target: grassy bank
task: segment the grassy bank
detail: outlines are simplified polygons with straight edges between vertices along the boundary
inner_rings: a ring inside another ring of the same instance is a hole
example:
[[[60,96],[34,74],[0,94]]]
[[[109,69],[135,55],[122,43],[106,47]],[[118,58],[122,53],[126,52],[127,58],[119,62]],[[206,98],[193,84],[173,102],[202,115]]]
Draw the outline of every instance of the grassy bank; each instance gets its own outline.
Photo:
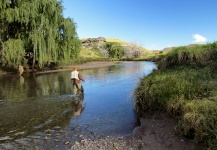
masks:
[[[156,111],[164,111],[178,119],[177,129],[180,133],[193,138],[197,141],[204,144],[207,149],[217,149],[217,70],[217,42],[211,44],[179,47],[169,52],[158,61],[159,69],[155,71],[150,75],[141,79],[140,85],[135,90],[135,103],[138,115],[141,116],[152,113]]]

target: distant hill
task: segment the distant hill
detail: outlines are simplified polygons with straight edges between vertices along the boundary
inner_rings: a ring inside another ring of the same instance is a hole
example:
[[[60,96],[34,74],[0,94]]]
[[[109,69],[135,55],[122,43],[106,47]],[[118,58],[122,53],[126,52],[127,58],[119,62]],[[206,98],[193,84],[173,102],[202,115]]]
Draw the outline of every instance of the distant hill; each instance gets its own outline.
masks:
[[[135,50],[133,51],[137,50],[136,49],[140,51],[141,51],[142,55],[146,55],[151,53],[153,52],[143,47],[137,43],[129,42],[118,39],[112,38],[106,38],[106,41],[109,42],[117,42],[121,44],[122,46],[123,48],[124,46],[125,51]]]
[[[80,39],[82,42],[82,46],[88,46],[88,45],[90,46],[94,44],[96,44],[100,45],[106,42],[114,42],[119,43],[124,47],[129,47],[136,46],[146,51],[150,51],[149,50],[141,46],[136,43],[132,43],[125,41],[119,39],[111,38],[97,37],[99,38],[84,38]]]
[[[107,50],[103,48],[103,45],[107,42],[113,42],[118,43],[124,48],[125,52],[127,58],[137,58],[138,55],[141,58],[145,58],[148,56],[152,57],[153,56],[163,55],[176,48],[180,46],[174,47],[167,47],[161,50],[149,50],[136,43],[133,43],[129,42],[114,38],[111,38],[99,37],[97,38],[85,38],[81,39],[82,45],[82,49],[79,55],[85,58],[89,57],[94,58],[92,57],[99,58],[104,57],[108,54]],[[190,44],[186,46],[189,47],[191,47],[199,45],[202,45],[200,44]]]
[[[159,52],[168,52],[178,47],[181,47],[179,46],[175,47],[167,47],[161,50],[154,50],[152,51]],[[192,47],[201,45],[203,44],[188,44],[190,45],[186,45],[186,47]]]
[[[99,53],[104,54],[106,53],[105,49],[103,49],[103,44],[105,44],[107,42],[113,42],[118,43],[123,47],[125,51],[127,56],[132,57],[132,55],[135,55],[135,53],[140,54],[138,55],[143,56],[152,53],[151,51],[146,49],[140,45],[136,43],[132,43],[118,39],[112,38],[97,37],[99,38],[84,38],[80,39],[82,43],[82,50],[81,52],[82,56],[87,57],[90,55],[92,57],[95,53],[97,58],[96,50],[99,50]]]
[[[167,52],[176,48],[177,47],[167,47],[162,50],[162,51]]]

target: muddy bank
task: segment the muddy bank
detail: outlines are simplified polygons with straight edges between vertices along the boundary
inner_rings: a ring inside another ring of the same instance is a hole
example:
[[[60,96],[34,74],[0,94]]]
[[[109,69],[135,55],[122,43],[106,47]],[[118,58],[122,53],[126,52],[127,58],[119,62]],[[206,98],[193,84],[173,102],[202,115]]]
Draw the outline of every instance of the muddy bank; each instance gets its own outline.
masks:
[[[108,137],[106,138],[93,141],[93,140],[84,139],[79,142],[74,143],[72,147],[71,146],[71,150],[116,150],[114,149],[121,150],[125,150],[129,149],[134,150],[186,150],[203,150],[203,147],[199,144],[198,144],[191,139],[189,139],[176,133],[175,128],[176,124],[176,120],[168,116],[164,113],[162,114],[156,114],[151,117],[145,117],[141,118],[141,126],[137,127],[133,132],[132,134],[121,137]]]

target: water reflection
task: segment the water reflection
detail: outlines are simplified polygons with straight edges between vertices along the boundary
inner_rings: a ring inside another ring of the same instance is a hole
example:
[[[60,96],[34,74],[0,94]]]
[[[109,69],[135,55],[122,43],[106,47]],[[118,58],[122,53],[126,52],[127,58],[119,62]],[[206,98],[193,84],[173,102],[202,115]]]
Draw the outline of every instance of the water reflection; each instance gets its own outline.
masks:
[[[25,80],[23,76],[22,77],[21,75],[19,80],[21,85],[23,85]]]
[[[133,105],[132,97],[130,95],[138,82],[140,77],[149,74],[152,70],[156,68],[156,64],[149,62],[124,62],[114,66],[92,69],[80,70],[80,71],[86,80],[83,84],[85,91],[84,95],[73,97],[72,94],[72,87],[70,79],[70,71],[60,72],[49,74],[36,75],[10,76],[0,76],[0,143],[3,143],[26,137],[33,136],[39,133],[50,133],[51,129],[53,131],[61,130],[61,135],[69,135],[70,138],[77,138],[76,135],[82,135],[85,137],[95,136],[95,137],[120,135],[127,134],[131,132],[136,127],[137,119]]]
[[[0,76],[1,85],[0,88],[0,99],[6,101],[24,101],[28,100],[33,97],[35,98],[49,96],[55,96],[72,93],[72,90],[69,72],[60,72],[58,73],[46,74],[37,76],[33,75],[27,76]],[[110,82],[111,85],[116,82],[120,82],[116,80],[123,80],[130,77],[135,80],[137,77],[141,76],[141,73],[145,75],[149,74],[152,70],[153,66],[148,65],[144,65],[144,63],[133,63],[127,62],[129,63],[122,63],[116,66],[106,67],[98,69],[94,69],[80,70],[85,77],[87,77],[87,84],[95,85],[99,83],[112,81],[113,83]],[[141,70],[146,70],[144,73]],[[92,79],[98,79],[96,81]]]
[[[33,134],[37,132],[44,131],[57,127],[59,128],[63,128],[68,125],[74,113],[73,105],[71,101],[70,100],[62,101],[51,100],[47,101],[35,100],[34,102],[18,103],[2,103],[0,106],[0,117],[1,115],[0,122],[0,143],[3,142],[10,140],[18,139],[18,138],[27,136]],[[5,140],[4,137],[9,137]]]
[[[83,112],[85,107],[82,105],[84,98],[84,94],[80,94],[79,96],[72,96],[72,100],[73,114],[75,117],[80,117],[81,113]]]
[[[51,74],[36,76],[8,76],[0,76],[1,85],[0,88],[0,99],[6,101],[14,101],[12,102],[31,100],[28,98],[36,98],[48,96],[56,96],[68,93],[72,92],[71,91],[71,83],[69,82],[69,78],[65,77],[65,73],[56,73],[52,74]]]

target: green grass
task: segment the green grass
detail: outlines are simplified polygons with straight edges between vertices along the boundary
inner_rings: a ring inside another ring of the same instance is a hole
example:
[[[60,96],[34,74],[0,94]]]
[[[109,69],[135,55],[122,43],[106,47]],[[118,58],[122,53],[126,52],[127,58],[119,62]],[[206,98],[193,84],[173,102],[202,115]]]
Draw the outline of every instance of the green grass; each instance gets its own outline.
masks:
[[[80,53],[80,57],[85,58],[90,58],[97,59],[102,57],[99,51],[98,50],[88,49],[81,49]]]
[[[112,38],[106,38],[106,42],[114,42],[122,44],[129,44],[129,42],[118,39]]]
[[[164,57],[166,55],[167,55],[168,52],[158,52],[146,50],[144,50],[143,56],[142,54],[139,58],[135,58],[131,60],[140,61],[144,60],[143,61],[145,60],[150,61],[158,61]]]
[[[82,48],[79,55],[79,58],[74,61],[74,63],[82,64],[83,63],[95,61],[111,61],[109,60],[111,59],[107,58],[102,57],[101,52],[100,54],[99,50],[93,49],[88,49]]]
[[[179,47],[169,52],[164,59],[161,60],[160,67],[163,68],[167,68],[179,65],[205,65],[209,64],[213,65],[213,63],[217,63],[217,42],[215,42],[213,43],[204,45],[200,45],[190,46],[192,47],[185,46]]]
[[[189,47],[179,47],[169,52],[161,57],[159,62],[159,70],[157,70],[148,76],[143,78],[134,92],[136,109],[139,116],[142,116],[147,114],[151,114],[156,111],[165,111],[178,120],[177,129],[180,133],[193,138],[197,141],[205,145],[207,149],[216,149],[217,145],[217,74],[217,42],[205,45],[197,45]]]

